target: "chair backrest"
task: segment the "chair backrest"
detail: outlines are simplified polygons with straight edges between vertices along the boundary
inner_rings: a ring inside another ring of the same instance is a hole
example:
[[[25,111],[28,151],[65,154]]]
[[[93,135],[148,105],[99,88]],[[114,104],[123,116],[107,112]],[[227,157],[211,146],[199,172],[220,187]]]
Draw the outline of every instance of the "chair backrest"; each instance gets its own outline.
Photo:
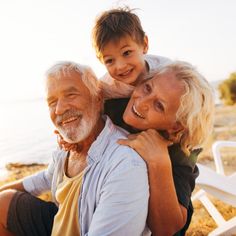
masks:
[[[214,159],[216,168],[216,171],[213,170],[201,164],[197,164],[199,168],[199,176],[196,181],[196,184],[202,189],[195,193],[192,197],[192,201],[199,199],[219,227],[209,233],[209,236],[224,235],[236,235],[236,216],[226,221],[211,201],[207,195],[207,192],[222,201],[236,207],[236,170],[232,175],[226,176],[225,174],[222,160],[220,150],[221,147],[236,147],[236,141],[218,141],[213,144],[212,149]]]
[[[203,165],[199,164],[197,164],[199,169],[200,174],[196,181],[196,183],[199,187],[203,189],[208,193],[214,196],[220,200],[228,204],[232,205],[236,207],[236,174],[230,177],[221,175],[217,173],[211,169]]]
[[[212,151],[215,164],[216,168],[216,172],[220,174],[225,175],[224,169],[221,156],[220,149],[220,148],[225,147],[235,147],[236,149],[236,141],[216,141],[212,146]]]

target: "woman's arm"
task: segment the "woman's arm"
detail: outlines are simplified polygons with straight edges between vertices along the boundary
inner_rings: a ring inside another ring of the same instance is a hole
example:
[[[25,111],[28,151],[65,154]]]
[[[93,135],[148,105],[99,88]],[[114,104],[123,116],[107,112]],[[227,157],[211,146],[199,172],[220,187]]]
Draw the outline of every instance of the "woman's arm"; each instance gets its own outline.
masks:
[[[150,187],[149,209],[147,222],[150,229],[154,235],[172,235],[181,229],[182,229],[186,222],[187,216],[187,209],[181,205],[178,201],[174,184],[173,179],[171,165],[162,166],[157,164],[147,164],[148,168],[149,183]],[[166,158],[158,156],[157,158]]]
[[[181,205],[178,201],[173,179],[171,162],[168,151],[168,147],[171,143],[160,136],[157,131],[153,130],[148,130],[136,135],[129,135],[128,140],[120,140],[119,143],[123,145],[126,145],[131,147],[139,153],[142,158],[146,161],[148,169],[149,183],[150,188],[149,209],[148,217],[147,222],[150,229],[154,235],[172,235],[181,229],[185,225],[187,217],[187,212],[186,208]]]

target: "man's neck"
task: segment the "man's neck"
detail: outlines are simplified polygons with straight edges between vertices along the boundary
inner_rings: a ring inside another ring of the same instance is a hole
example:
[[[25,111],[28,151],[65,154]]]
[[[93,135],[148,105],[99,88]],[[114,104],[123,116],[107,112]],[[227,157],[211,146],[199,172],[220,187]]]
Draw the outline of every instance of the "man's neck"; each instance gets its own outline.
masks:
[[[82,171],[84,170],[84,169],[87,165],[87,155],[88,151],[92,144],[96,139],[103,129],[105,125],[105,124],[102,118],[99,118],[98,122],[97,122],[95,127],[93,128],[92,132],[86,139],[76,145],[78,146],[76,151],[70,151],[67,164],[65,167],[65,171],[68,176],[68,177],[72,177],[78,174]]]

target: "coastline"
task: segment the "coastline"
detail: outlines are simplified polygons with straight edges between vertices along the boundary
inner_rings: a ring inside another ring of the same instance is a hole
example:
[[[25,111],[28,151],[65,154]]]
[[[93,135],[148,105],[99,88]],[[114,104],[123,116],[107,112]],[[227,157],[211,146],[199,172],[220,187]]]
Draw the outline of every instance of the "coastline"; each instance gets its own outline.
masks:
[[[33,174],[42,170],[46,168],[48,166],[44,164],[31,163],[33,164],[10,163],[6,165],[5,169],[1,169],[0,182],[0,186],[7,183],[23,178],[29,175]],[[3,174],[2,172],[3,170]]]

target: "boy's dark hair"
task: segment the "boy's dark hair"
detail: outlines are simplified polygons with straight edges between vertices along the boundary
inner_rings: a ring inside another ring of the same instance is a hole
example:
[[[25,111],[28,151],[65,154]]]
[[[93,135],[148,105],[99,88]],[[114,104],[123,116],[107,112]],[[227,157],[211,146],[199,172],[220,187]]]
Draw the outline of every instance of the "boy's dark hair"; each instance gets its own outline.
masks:
[[[94,48],[95,48],[97,57],[101,60],[101,52],[106,44],[112,41],[116,41],[125,36],[130,36],[133,40],[139,44],[143,44],[145,35],[145,33],[142,28],[140,20],[138,16],[132,12],[133,10],[128,7],[118,8],[105,11],[96,19],[95,24],[92,31],[92,40]]]

